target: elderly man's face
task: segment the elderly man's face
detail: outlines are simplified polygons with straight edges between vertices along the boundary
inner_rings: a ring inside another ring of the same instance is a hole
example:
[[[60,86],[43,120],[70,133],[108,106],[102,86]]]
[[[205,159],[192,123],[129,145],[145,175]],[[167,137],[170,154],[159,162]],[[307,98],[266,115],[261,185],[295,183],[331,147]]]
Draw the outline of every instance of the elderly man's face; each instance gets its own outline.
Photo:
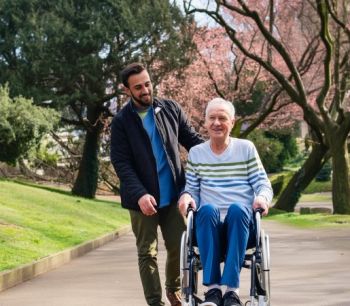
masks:
[[[234,125],[234,119],[231,119],[228,110],[223,106],[216,106],[209,109],[208,114],[205,119],[205,127],[207,128],[210,138],[210,139],[222,141],[228,138],[232,129]]]

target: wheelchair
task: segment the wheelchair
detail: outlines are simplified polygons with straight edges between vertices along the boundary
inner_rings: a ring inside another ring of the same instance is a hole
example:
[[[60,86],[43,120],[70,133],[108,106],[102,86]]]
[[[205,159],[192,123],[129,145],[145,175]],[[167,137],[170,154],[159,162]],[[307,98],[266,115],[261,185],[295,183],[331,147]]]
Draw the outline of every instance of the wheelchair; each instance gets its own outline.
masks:
[[[254,242],[248,244],[248,248],[246,252],[243,267],[244,268],[250,269],[250,290],[248,302],[247,300],[244,306],[270,306],[270,262],[269,237],[261,227],[261,216],[262,210],[259,209],[254,212],[255,232],[255,237],[250,237],[249,240]],[[190,207],[187,217],[187,229],[183,233],[181,240],[180,265],[181,290],[182,306],[196,306],[203,302],[198,295],[198,273],[202,268],[200,258],[199,250],[195,243],[194,218],[195,213]]]

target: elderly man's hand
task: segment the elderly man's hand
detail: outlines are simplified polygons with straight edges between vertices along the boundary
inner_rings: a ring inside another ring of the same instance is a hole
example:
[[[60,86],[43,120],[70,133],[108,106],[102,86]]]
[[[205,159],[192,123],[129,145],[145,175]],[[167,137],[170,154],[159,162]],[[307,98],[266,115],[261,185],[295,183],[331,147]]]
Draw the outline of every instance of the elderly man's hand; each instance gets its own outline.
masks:
[[[261,196],[257,196],[254,201],[253,205],[253,209],[254,211],[259,208],[262,208],[263,210],[262,215],[265,216],[268,214],[269,207],[268,203],[265,198],[266,197]]]
[[[183,193],[180,198],[178,202],[179,210],[182,215],[185,216],[187,215],[188,208],[191,207],[192,207],[192,209],[196,210],[196,204],[194,200],[189,193]]]

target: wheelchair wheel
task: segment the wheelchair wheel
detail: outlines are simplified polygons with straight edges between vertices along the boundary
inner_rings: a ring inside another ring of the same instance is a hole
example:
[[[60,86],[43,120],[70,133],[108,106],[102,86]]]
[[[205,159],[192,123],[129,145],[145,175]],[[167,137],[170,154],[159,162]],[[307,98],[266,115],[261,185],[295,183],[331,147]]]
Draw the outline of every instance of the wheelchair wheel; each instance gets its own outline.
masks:
[[[188,251],[187,238],[187,234],[185,231],[182,235],[181,241],[180,258],[180,272],[181,292],[183,300],[186,300],[189,287],[189,270]]]
[[[197,282],[197,274],[195,270],[194,272],[193,265],[189,257],[188,239],[186,231],[182,236],[181,242],[180,257],[180,271],[181,293],[182,300],[181,305],[184,306],[197,306],[198,304],[195,298],[194,294],[196,294]]]
[[[260,240],[261,244],[261,261],[257,266],[257,273],[259,281],[263,289],[264,289],[266,293],[267,294],[258,296],[258,305],[261,306],[269,306],[270,304],[270,258],[269,241],[269,237],[265,232],[264,230],[261,230]]]

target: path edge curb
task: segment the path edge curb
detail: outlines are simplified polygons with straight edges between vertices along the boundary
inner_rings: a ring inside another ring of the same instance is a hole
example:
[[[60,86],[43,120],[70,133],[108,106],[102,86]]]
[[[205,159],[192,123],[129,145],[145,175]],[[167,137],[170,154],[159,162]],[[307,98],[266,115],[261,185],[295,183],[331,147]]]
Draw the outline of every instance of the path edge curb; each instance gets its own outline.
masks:
[[[59,267],[69,262],[74,259],[84,255],[89,252],[102,246],[109,242],[110,242],[131,231],[131,226],[127,226],[92,240],[83,243],[71,248],[67,249],[32,262],[18,267],[11,270],[6,270],[0,273],[0,292],[15,286]]]

